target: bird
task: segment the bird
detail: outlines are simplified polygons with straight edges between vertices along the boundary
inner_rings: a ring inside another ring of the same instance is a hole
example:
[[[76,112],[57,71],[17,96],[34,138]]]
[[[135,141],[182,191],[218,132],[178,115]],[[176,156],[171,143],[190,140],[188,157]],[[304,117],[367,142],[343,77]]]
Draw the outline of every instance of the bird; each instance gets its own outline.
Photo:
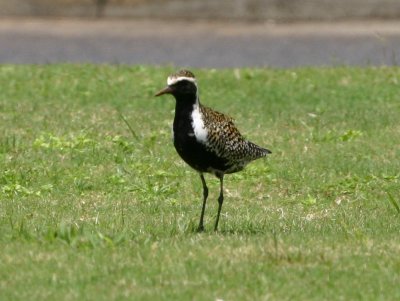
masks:
[[[203,105],[200,102],[197,80],[192,72],[188,70],[181,70],[167,77],[167,86],[155,94],[155,96],[170,94],[175,98],[175,114],[173,122],[173,143],[178,154],[189,166],[199,173],[203,190],[203,200],[199,224],[197,229],[198,233],[204,231],[204,217],[208,195],[208,188],[203,174],[208,173],[215,175],[220,180],[220,190],[218,200],[218,210],[213,231],[217,231],[224,198],[223,185],[225,175],[241,171],[250,162],[270,154],[270,150],[259,146],[245,139],[236,127],[232,118]]]

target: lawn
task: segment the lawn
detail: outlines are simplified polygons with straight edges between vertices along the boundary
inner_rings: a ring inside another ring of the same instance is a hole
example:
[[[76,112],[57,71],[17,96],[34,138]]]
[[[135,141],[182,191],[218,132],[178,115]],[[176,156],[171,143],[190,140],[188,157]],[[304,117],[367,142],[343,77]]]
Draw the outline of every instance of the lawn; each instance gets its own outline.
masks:
[[[193,70],[199,81],[201,102],[234,117],[241,132],[252,141],[273,151],[272,156],[251,163],[243,172],[225,176],[225,199],[218,232],[212,231],[217,209],[219,181],[211,176],[207,177],[210,193],[203,233],[196,233],[202,199],[202,188],[199,176],[182,162],[174,150],[171,139],[171,126],[174,114],[173,97],[154,98],[154,93],[166,85],[166,78],[174,69],[170,67],[79,65],[0,65],[0,300],[400,300],[400,68],[307,68],[283,70],[263,69]]]

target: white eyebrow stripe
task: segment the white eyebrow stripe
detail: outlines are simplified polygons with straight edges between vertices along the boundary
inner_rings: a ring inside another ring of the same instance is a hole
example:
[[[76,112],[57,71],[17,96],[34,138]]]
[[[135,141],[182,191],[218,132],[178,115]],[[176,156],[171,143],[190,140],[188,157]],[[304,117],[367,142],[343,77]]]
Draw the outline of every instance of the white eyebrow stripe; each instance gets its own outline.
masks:
[[[183,76],[179,77],[168,77],[167,81],[167,85],[172,85],[180,81],[185,80],[192,82],[196,84],[196,79],[191,77],[186,77]]]

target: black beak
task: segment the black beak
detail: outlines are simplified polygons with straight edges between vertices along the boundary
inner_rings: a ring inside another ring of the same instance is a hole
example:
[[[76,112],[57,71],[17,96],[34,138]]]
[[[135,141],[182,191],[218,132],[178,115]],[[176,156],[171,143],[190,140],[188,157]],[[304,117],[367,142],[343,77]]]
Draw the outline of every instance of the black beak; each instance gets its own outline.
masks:
[[[173,93],[173,89],[169,86],[166,87],[155,94],[156,98],[158,96],[160,96],[164,94],[171,94]]]

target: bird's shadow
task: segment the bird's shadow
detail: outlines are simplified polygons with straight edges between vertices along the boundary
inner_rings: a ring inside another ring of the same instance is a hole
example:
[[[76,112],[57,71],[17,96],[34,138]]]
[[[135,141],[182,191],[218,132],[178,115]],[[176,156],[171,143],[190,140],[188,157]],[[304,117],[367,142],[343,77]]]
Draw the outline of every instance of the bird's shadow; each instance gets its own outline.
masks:
[[[253,236],[263,234],[263,235],[271,233],[271,229],[260,226],[251,227],[247,226],[246,228],[242,228],[228,227],[229,228],[222,227],[215,231],[213,225],[205,226],[204,230],[199,230],[195,224],[189,223],[186,229],[186,234],[203,235],[212,235],[212,234],[225,236],[238,235],[242,235]]]

